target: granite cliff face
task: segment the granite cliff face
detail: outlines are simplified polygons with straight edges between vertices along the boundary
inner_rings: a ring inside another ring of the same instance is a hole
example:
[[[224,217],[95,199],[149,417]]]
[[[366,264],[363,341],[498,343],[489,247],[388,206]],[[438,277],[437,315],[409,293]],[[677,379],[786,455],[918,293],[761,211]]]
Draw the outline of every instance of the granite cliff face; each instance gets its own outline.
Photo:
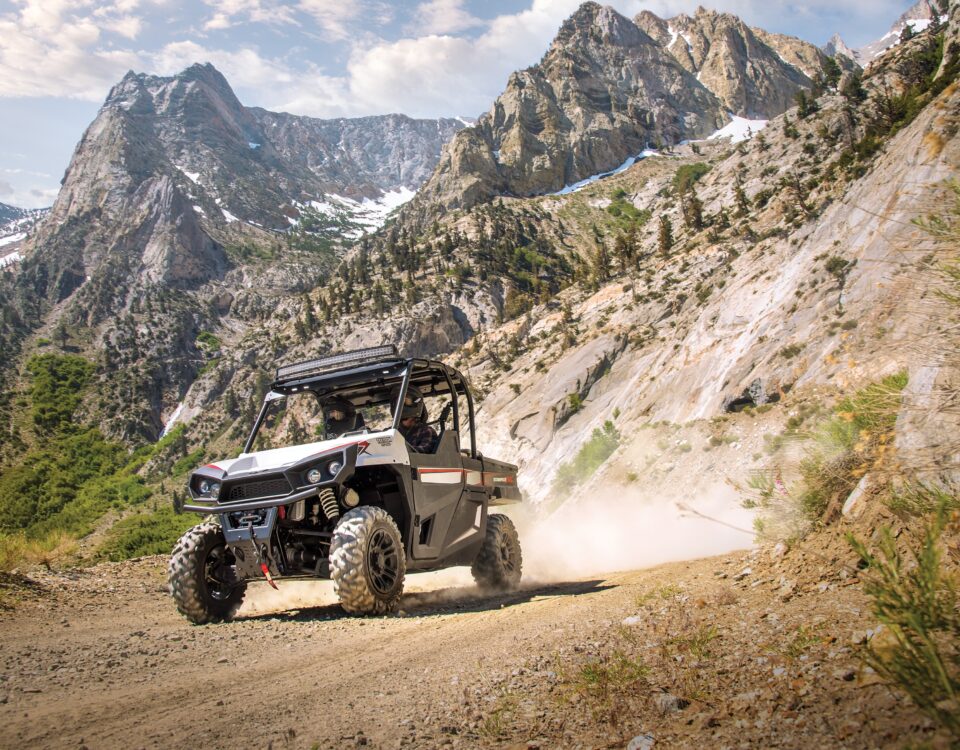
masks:
[[[456,120],[415,120],[400,115],[324,121],[241,106],[223,76],[210,65],[195,65],[169,79],[130,73],[114,88],[77,147],[54,206],[19,249],[9,300],[18,311],[17,326],[2,333],[2,351],[13,354],[25,330],[60,321],[61,330],[84,330],[83,339],[94,341],[108,368],[120,364],[130,369],[106,377],[105,393],[122,389],[125,414],[118,415],[117,435],[132,440],[159,434],[164,404],[184,391],[206,359],[195,338],[230,317],[241,328],[280,310],[286,300],[319,283],[335,266],[341,248],[386,217],[378,198],[411,195],[437,162],[442,143],[464,124]]]
[[[434,173],[412,205],[404,210],[404,218],[413,224],[423,223],[437,205],[441,211],[465,209],[496,196],[528,196],[554,192],[589,176],[613,170],[648,147],[704,137],[728,121],[729,113],[753,119],[768,119],[792,107],[796,91],[810,87],[823,68],[825,54],[802,40],[747,27],[738,17],[701,9],[693,16],[681,15],[667,21],[645,11],[631,21],[610,8],[588,1],[564,25],[539,64],[513,75],[489,112],[451,141]]]
[[[637,25],[658,41],[688,72],[719,98],[727,110],[737,115],[751,119],[768,119],[781,113],[793,105],[793,97],[797,90],[811,87],[813,80],[822,68],[824,56],[815,46],[794,38],[751,28],[734,15],[707,10],[701,7],[693,16],[682,14],[668,20],[661,19],[646,10],[635,18]]]
[[[511,75],[505,90],[474,126],[459,133],[445,150],[438,167],[407,214],[423,215],[429,206],[439,205],[447,209],[466,208],[497,195],[528,196],[556,191],[584,177],[616,168],[626,159],[654,145],[705,136],[723,124],[723,107],[716,97],[644,31],[612,9],[588,1],[564,24],[540,64]]]

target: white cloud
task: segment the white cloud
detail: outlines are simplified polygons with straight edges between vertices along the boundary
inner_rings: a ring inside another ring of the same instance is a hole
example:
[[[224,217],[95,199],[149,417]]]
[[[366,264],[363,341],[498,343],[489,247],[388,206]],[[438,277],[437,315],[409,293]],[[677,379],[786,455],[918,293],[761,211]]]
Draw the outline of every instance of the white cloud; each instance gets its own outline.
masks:
[[[269,92],[272,87],[286,87],[305,73],[309,77],[313,71],[309,68],[305,71],[293,71],[280,62],[263,57],[255,50],[249,48],[236,50],[208,49],[192,41],[169,43],[150,57],[150,70],[161,75],[173,75],[195,63],[209,62],[222,72],[232,86]]]
[[[414,12],[414,20],[407,30],[423,35],[444,34],[451,34],[484,25],[485,22],[469,13],[464,7],[464,0],[429,0],[419,4]]]
[[[326,37],[332,40],[344,40],[350,38],[351,34],[350,26],[352,22],[361,17],[364,9],[362,2],[345,2],[341,0],[300,0],[299,9],[311,16]]]
[[[108,87],[128,69],[137,65],[139,58],[133,51],[106,47],[103,43],[103,31],[133,37],[139,30],[139,21],[131,15],[116,16],[117,6],[108,5],[98,9],[65,0],[20,0],[18,12],[0,15],[0,96],[57,96],[97,100],[102,99]]]
[[[269,0],[204,0],[205,4],[214,10],[213,16],[208,19],[204,25],[206,30],[226,29],[240,23],[269,24],[290,24],[296,22],[293,9],[286,3]]]
[[[562,20],[579,7],[579,0],[534,0],[530,8],[519,13],[499,16],[491,21],[487,29],[474,40],[446,35],[429,35],[355,49],[349,63],[347,87],[358,108],[364,113],[399,111],[413,116],[474,115],[486,111],[503,88],[510,73],[519,68],[527,67],[539,59],[556,33]],[[320,109],[310,114],[324,116],[323,102],[318,102]]]
[[[133,16],[122,16],[118,17],[105,19],[102,24],[103,28],[130,39],[135,39],[139,34],[142,28],[142,22],[140,18]]]
[[[0,198],[6,198],[14,194],[14,189],[12,185],[8,182],[0,180]]]
[[[564,19],[579,7],[580,0],[529,0],[528,8],[483,22],[469,13],[469,0],[420,0],[410,17],[409,38],[386,42],[372,34],[378,25],[391,21],[395,6],[379,0],[206,0],[197,27],[225,30],[244,24],[270,24],[291,41],[281,55],[270,57],[251,46],[238,28],[230,42],[211,49],[190,37],[189,24],[184,32],[167,30],[157,46],[144,50],[130,49],[127,40],[141,37],[146,27],[143,9],[169,0],[14,0],[11,12],[0,12],[0,96],[61,96],[101,101],[108,90],[128,69],[170,75],[193,63],[210,61],[224,72],[243,102],[317,116],[352,116],[398,111],[416,116],[475,115],[488,109],[512,71],[531,65],[541,57]],[[903,0],[850,0],[839,7],[835,0],[806,0],[801,5],[782,0],[714,0],[720,9],[740,14],[749,24],[782,28],[785,14],[792,18],[862,18],[881,13],[892,21],[902,11]],[[701,0],[609,0],[621,12],[631,17],[645,7],[666,18],[681,12],[693,13]],[[342,42],[336,53],[302,46],[316,31],[324,40]],[[331,64],[345,46],[349,50],[344,72],[332,76],[320,64]],[[471,28],[481,31],[471,38],[456,35]]]

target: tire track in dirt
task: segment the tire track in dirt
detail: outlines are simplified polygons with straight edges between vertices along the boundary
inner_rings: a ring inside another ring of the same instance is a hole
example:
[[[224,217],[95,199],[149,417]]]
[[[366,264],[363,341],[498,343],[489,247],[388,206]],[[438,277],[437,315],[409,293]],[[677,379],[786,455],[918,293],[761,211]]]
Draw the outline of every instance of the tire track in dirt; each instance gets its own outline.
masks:
[[[0,706],[0,743],[5,747],[174,747],[188,744],[212,747],[265,746],[272,741],[291,746],[338,746],[361,730],[369,742],[394,747],[402,731],[397,723],[406,718],[416,726],[427,717],[436,718],[458,703],[458,684],[477,665],[499,671],[524,660],[541,635],[561,633],[567,619],[593,617],[601,600],[617,591],[596,580],[527,588],[507,596],[482,597],[473,586],[404,595],[403,616],[374,619],[348,618],[333,604],[284,613],[249,616],[228,624],[193,628],[176,614],[170,599],[157,591],[136,593],[128,579],[118,592],[98,596],[96,592],[44,598],[5,618],[0,643],[4,651],[3,688],[8,703]]]

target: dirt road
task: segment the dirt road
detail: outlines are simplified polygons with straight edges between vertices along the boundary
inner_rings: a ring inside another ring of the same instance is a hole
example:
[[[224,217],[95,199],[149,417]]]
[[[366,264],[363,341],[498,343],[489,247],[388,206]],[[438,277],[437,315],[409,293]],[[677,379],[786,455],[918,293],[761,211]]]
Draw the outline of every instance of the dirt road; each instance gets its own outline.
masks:
[[[898,696],[861,673],[851,645],[871,622],[859,589],[832,567],[805,579],[792,574],[810,565],[737,553],[723,557],[577,581],[527,586],[516,594],[484,598],[460,571],[410,579],[399,616],[376,619],[345,618],[324,584],[285,584],[282,601],[268,589],[253,587],[237,622],[194,628],[177,614],[164,588],[164,559],[152,558],[63,574],[37,574],[35,588],[18,588],[16,608],[0,614],[0,745],[6,748],[247,748],[503,746],[530,747],[625,747],[632,737],[649,733],[660,747],[712,746],[876,747],[929,737],[929,725]],[[616,664],[623,657],[644,666],[626,677],[612,668],[595,680],[596,666]]]

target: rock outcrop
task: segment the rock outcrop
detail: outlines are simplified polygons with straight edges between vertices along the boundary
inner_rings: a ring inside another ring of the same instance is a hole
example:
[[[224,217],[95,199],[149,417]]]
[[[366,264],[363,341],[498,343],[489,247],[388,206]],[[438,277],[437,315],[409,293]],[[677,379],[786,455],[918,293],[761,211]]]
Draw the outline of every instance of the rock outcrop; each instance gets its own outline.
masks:
[[[724,108],[717,98],[643,30],[612,9],[588,1],[564,24],[540,63],[510,76],[506,89],[475,125],[460,132],[445,149],[439,165],[405,215],[422,217],[437,206],[447,210],[469,207],[497,195],[527,196],[553,192],[592,174],[608,171],[650,146],[705,136],[723,124]]]
[[[770,119],[793,105],[794,94],[801,88],[809,88],[817,73],[821,70],[824,56],[815,46],[795,38],[751,28],[735,15],[707,10],[700,7],[693,16],[682,14],[665,21],[646,10],[635,18],[637,25],[657,40],[689,73],[719,98],[729,112],[750,119]]]
[[[792,107],[797,90],[811,87],[826,58],[815,46],[795,38],[750,28],[736,16],[699,9],[694,16],[681,15],[666,21],[645,10],[632,21],[610,8],[587,1],[563,26],[543,59],[538,64],[513,74],[491,109],[473,127],[463,130],[449,143],[436,170],[415,201],[403,211],[404,220],[422,226],[438,205],[441,212],[468,208],[497,196],[529,196],[553,192],[590,176],[611,171],[647,147],[705,137],[727,121],[729,113],[753,119],[768,119]]]
[[[77,146],[50,214],[23,243],[11,295],[36,302],[15,335],[44,323],[52,309],[63,324],[86,328],[109,365],[121,363],[137,373],[135,386],[120,386],[121,375],[107,372],[104,392],[121,389],[123,409],[114,435],[135,441],[159,433],[164,404],[184,393],[206,358],[195,341],[200,331],[218,328],[233,311],[235,329],[278,313],[286,301],[319,283],[337,261],[335,245],[304,230],[294,238],[289,231],[309,209],[334,195],[347,208],[396,190],[411,193],[436,165],[442,143],[464,125],[458,120],[416,120],[400,115],[326,121],[244,107],[215,67],[197,64],[170,78],[129,73],[114,88]],[[4,340],[4,349],[15,351],[15,342]]]
[[[898,44],[905,28],[909,27],[915,33],[925,29],[936,20],[941,19],[941,14],[937,4],[934,0],[919,0],[895,21],[885,35],[855,50],[851,51],[835,33],[824,50],[828,54],[833,54],[827,50],[832,48],[841,53],[849,56],[861,66],[865,66],[889,49]]]

